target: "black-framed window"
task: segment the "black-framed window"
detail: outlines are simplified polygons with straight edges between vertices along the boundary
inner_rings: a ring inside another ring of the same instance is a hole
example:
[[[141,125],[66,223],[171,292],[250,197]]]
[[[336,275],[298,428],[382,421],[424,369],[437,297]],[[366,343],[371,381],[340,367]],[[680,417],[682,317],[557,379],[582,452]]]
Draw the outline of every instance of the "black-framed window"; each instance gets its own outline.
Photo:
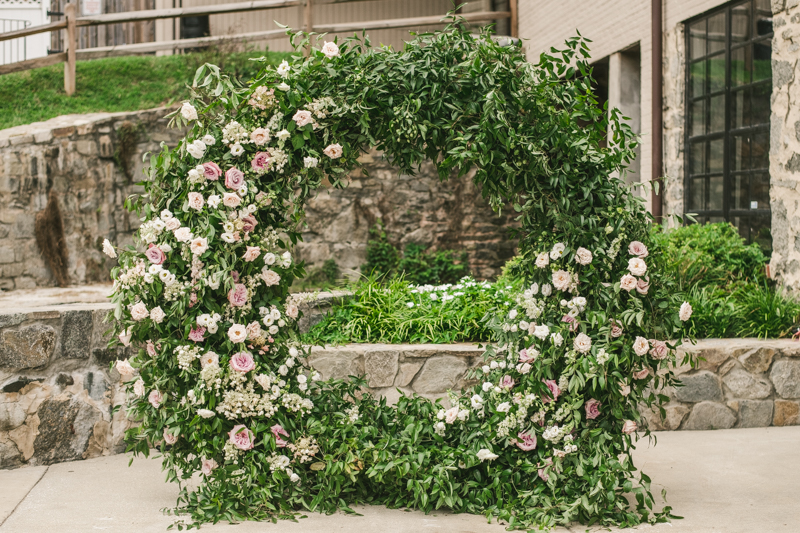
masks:
[[[770,119],[772,14],[769,0],[748,0],[733,2],[686,22],[686,89],[685,200],[686,213],[696,213],[699,223],[729,221],[737,227],[741,235],[750,242],[757,242],[767,250],[771,249],[769,186],[769,125]]]

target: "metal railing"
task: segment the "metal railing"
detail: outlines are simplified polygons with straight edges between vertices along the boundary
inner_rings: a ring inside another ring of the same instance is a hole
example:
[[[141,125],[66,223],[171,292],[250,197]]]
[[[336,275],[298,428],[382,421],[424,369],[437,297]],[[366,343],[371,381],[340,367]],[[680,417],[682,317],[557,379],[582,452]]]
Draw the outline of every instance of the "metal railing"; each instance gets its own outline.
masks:
[[[26,38],[0,42],[0,65],[18,62],[26,60],[27,48]],[[0,19],[0,34],[21,30],[23,30],[30,26],[30,21],[24,20]]]
[[[66,29],[65,51],[38,58],[0,65],[0,74],[26,70],[65,62],[65,91],[69,96],[75,93],[75,72],[77,59],[90,59],[205,46],[220,42],[258,41],[285,37],[285,30],[272,30],[233,35],[215,36],[82,49],[77,49],[77,27],[155,20],[265,10],[297,6],[303,9],[304,31],[317,33],[358,31],[370,29],[407,28],[439,24],[443,17],[431,16],[318,25],[313,25],[313,3],[334,3],[338,0],[253,0],[245,2],[217,5],[111,13],[92,16],[77,17],[77,6],[72,3],[66,5],[64,10],[65,20],[38,26],[25,28],[0,34],[0,43],[40,33]],[[500,12],[491,11],[468,13],[459,15],[468,22],[485,22],[511,18],[512,37],[516,37],[516,0],[510,0],[510,11]]]

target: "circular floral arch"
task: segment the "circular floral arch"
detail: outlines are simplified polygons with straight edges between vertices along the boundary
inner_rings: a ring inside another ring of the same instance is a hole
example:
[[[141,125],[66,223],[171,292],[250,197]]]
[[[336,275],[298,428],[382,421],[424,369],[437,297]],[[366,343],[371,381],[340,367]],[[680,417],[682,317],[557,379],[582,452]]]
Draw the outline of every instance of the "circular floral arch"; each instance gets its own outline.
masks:
[[[400,51],[371,48],[368,39],[355,37],[265,69],[249,86],[238,86],[210,64],[197,70],[193,98],[174,115],[178,126],[190,125],[181,146],[152,157],[145,194],[132,203],[144,220],[137,236],[145,251],[124,250],[113,273],[116,327],[120,343],[140,347],[135,358],[116,363],[129,391],[128,415],[140,423],[126,434],[132,451],[146,455],[152,446],[160,447],[170,479],[179,482],[199,473],[203,483],[180,493],[179,506],[194,522],[276,518],[306,509],[332,512],[358,502],[487,514],[521,528],[575,521],[625,525],[668,517],[669,508],[653,515],[648,479],[637,475],[629,456],[641,405],[660,404],[654,390],[675,380],[667,368],[692,310],[680,305],[671,282],[658,272],[659,253],[650,241],[651,218],[616,175],[632,158],[636,138],[617,113],[600,110],[592,91],[586,42],[576,37],[531,65],[518,45],[500,46],[486,31],[476,37],[455,18],[442,32],[418,35]],[[298,308],[288,288],[305,271],[290,255],[303,219],[303,203],[326,178],[336,187],[345,186],[361,152],[374,146],[405,173],[432,159],[442,179],[474,169],[474,179],[495,209],[510,203],[519,215],[520,274],[529,287],[489,319],[494,333],[483,367],[470,372],[476,386],[450,395],[448,408],[419,397],[402,397],[394,407],[363,393],[364,380],[324,381],[306,363],[297,328]],[[298,50],[309,42],[290,32]],[[634,492],[638,503],[631,508],[624,494]]]

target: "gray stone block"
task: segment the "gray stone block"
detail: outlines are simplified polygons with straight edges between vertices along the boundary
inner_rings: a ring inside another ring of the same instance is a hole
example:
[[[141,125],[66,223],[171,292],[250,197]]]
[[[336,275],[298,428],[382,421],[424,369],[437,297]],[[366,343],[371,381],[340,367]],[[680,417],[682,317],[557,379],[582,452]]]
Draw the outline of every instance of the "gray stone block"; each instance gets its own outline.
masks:
[[[34,442],[34,458],[36,463],[47,465],[59,462],[81,459],[86,449],[93,430],[94,423],[102,418],[101,413],[89,405],[74,398],[65,400],[49,399],[42,403],[37,413],[39,417],[38,433]]]
[[[467,363],[462,359],[454,356],[444,355],[432,357],[426,361],[419,373],[413,382],[412,389],[421,394],[429,394],[442,393],[454,387],[468,367]]]
[[[308,358],[310,365],[322,375],[323,379],[344,379],[352,375],[357,376],[364,373],[359,361],[361,355],[353,351],[338,350],[327,350],[322,352],[314,353]]]
[[[777,350],[769,347],[757,347],[739,356],[739,360],[747,371],[758,374],[767,372],[772,362]]]
[[[20,402],[5,401],[0,403],[0,431],[10,431],[18,427],[24,423],[27,415]]]
[[[739,402],[739,419],[737,427],[746,428],[763,427],[767,427],[772,424],[773,416],[773,402],[770,400],[744,400]]]
[[[730,391],[732,395],[731,399],[761,399],[766,398],[772,393],[772,387],[770,383],[767,379],[753,375],[741,368],[734,368],[723,377],[723,381]]]
[[[373,388],[388,387],[393,384],[398,371],[399,351],[393,350],[368,350],[364,356],[364,367],[368,380],[369,386]]]
[[[682,429],[691,430],[728,429],[733,427],[736,422],[736,417],[732,411],[723,404],[708,401],[699,403],[694,406]]]
[[[106,392],[110,389],[110,385],[103,374],[99,372],[88,372],[84,379],[84,387],[91,398],[97,401],[103,400]]]
[[[14,330],[7,329],[0,332],[0,368],[20,369],[40,367],[46,365],[49,361],[55,345],[56,335],[52,327],[40,324],[35,324]]]
[[[61,341],[62,353],[62,358],[73,359],[89,359],[91,352],[91,347],[93,324],[92,311],[88,310],[79,310],[77,311],[65,311],[62,315]]]
[[[717,376],[711,372],[707,371],[701,371],[692,375],[685,375],[681,376],[681,384],[684,386],[675,387],[675,398],[680,401],[684,402],[723,401],[722,390]]]
[[[800,360],[781,360],[774,363],[770,376],[777,393],[783,398],[791,399],[792,398],[800,398]]]

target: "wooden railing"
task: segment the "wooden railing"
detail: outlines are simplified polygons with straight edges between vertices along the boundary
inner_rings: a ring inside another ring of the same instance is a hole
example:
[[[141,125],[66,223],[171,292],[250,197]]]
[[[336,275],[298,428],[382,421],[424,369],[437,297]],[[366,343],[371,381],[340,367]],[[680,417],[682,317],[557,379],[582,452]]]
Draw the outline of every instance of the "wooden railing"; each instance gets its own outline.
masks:
[[[64,10],[65,20],[0,34],[0,42],[51,31],[66,30],[66,51],[42,57],[0,66],[0,74],[27,70],[65,62],[64,81],[66,94],[73,95],[76,89],[76,60],[148,53],[164,50],[195,48],[221,42],[261,41],[285,36],[285,30],[271,30],[233,35],[217,36],[89,48],[77,50],[77,27],[147,21],[171,18],[191,17],[255,11],[298,6],[304,10],[304,32],[336,33],[375,29],[404,28],[439,24],[443,17],[431,16],[318,25],[313,25],[313,0],[253,0],[248,2],[180,8],[135,11],[78,17],[76,5],[72,3],[66,5]],[[485,12],[467,13],[459,16],[469,22],[480,22],[505,19],[511,19],[512,36],[516,37],[516,0],[510,0],[511,10],[506,12]]]

